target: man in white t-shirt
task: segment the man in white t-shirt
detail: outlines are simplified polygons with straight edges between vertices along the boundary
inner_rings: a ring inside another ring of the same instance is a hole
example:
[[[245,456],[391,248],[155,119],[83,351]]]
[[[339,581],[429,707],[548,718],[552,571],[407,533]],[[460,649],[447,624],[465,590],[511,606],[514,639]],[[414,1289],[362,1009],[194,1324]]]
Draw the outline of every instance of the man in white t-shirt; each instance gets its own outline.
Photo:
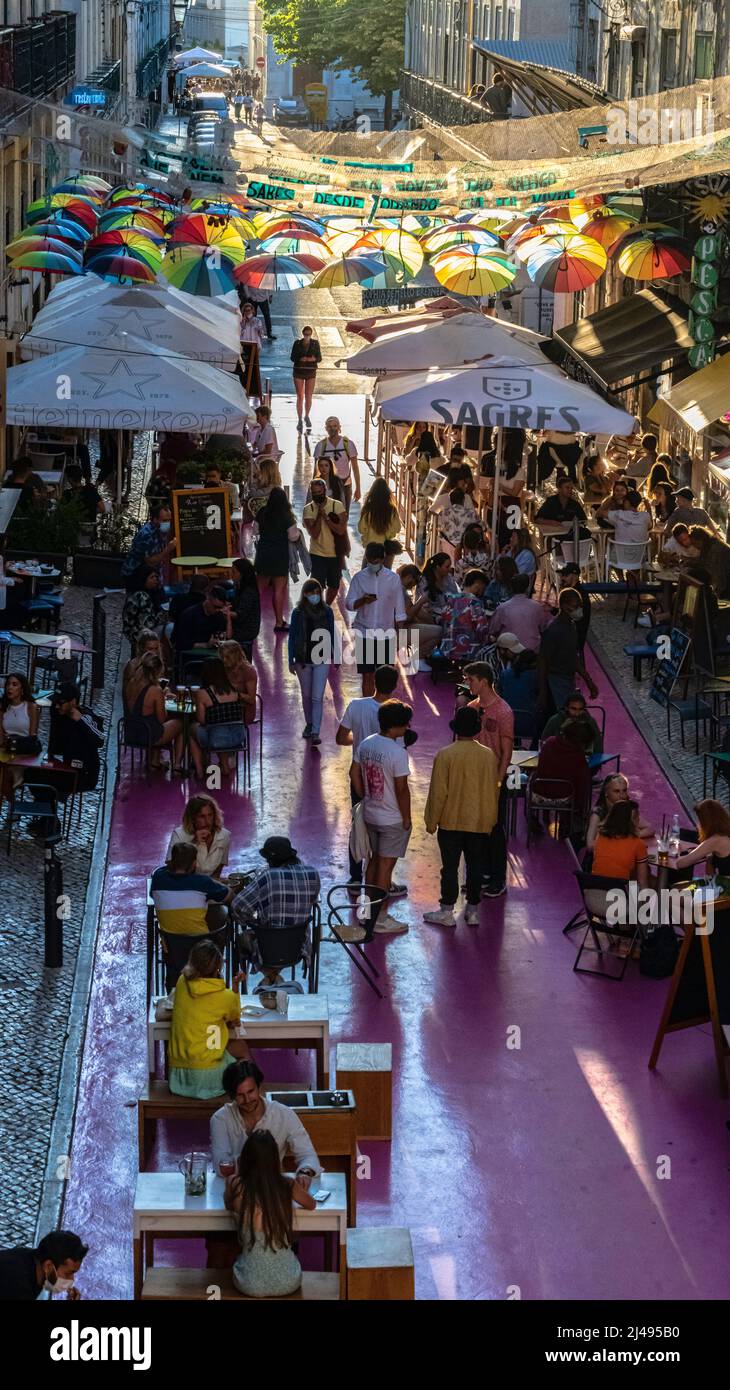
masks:
[[[332,463],[336,474],[343,486],[345,510],[348,515],[353,496],[353,478],[355,487],[354,500],[359,502],[361,495],[361,487],[356,445],[351,440],[341,435],[341,427],[339,419],[331,415],[325,422],[326,437],[316,444],[313,457],[316,465],[323,457]]]
[[[648,539],[652,524],[651,514],[647,511],[638,509],[642,500],[639,492],[629,488],[627,499],[628,507],[623,510],[612,510],[608,512],[607,519],[614,528],[614,541],[619,544],[630,544],[645,545]]]
[[[375,673],[375,695],[352,699],[344,711],[336,736],[336,745],[351,747],[355,758],[361,743],[370,735],[379,733],[378,715],[381,705],[393,696],[399,677],[395,666],[385,665],[378,668]],[[359,885],[361,876],[359,862],[349,853],[350,884]],[[361,799],[355,792],[350,771],[351,803],[354,807]],[[392,884],[391,897],[399,886]]]
[[[345,600],[346,608],[355,614],[353,624],[357,645],[357,670],[361,674],[363,697],[372,695],[375,688],[375,670],[382,665],[395,665],[397,650],[397,628],[407,622],[403,586],[399,576],[384,565],[384,545],[375,541],[366,546],[364,567],[353,577]]]
[[[367,736],[356,751],[351,774],[354,791],[363,802],[364,817],[371,843],[371,857],[366,876],[371,889],[371,915],[366,940],[373,934],[401,934],[409,930],[406,924],[381,910],[390,891],[393,871],[397,860],[405,854],[412,829],[410,795],[408,780],[410,769],[407,750],[400,742],[408,729],[412,715],[412,707],[395,700],[387,700],[380,706],[378,717],[380,733]]]

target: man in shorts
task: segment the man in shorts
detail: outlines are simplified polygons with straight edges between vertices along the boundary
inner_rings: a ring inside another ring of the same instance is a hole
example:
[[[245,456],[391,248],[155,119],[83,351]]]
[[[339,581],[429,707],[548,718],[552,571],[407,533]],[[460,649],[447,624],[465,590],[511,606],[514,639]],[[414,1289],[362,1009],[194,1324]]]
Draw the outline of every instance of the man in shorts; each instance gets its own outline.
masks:
[[[379,733],[365,737],[355,752],[351,773],[354,794],[363,800],[364,818],[371,844],[371,857],[366,876],[367,884],[371,886],[371,913],[366,940],[377,934],[402,934],[408,931],[407,924],[381,910],[390,890],[393,871],[397,860],[405,855],[412,829],[410,794],[408,780],[410,770],[408,752],[401,742],[407,732],[412,716],[412,707],[397,700],[385,700],[378,711]]]
[[[362,678],[362,695],[368,697],[375,692],[375,670],[381,665],[395,665],[398,645],[397,629],[407,621],[402,583],[399,576],[384,565],[384,544],[372,541],[366,546],[364,567],[353,577],[346,598],[346,608],[355,614],[353,623],[357,652],[357,668]]]
[[[324,479],[314,477],[311,484],[311,500],[305,507],[303,513],[303,523],[310,536],[309,547],[311,562],[311,577],[317,580],[326,591],[326,602],[330,605],[334,602],[341,583],[343,564],[343,550],[339,548],[337,538],[346,536],[347,526],[344,505],[338,500],[328,496]]]
[[[331,462],[335,472],[343,487],[346,514],[348,515],[353,496],[353,478],[355,487],[354,500],[359,502],[361,495],[361,488],[356,446],[352,441],[341,435],[341,427],[339,419],[331,415],[325,422],[326,437],[317,443],[314,450],[314,458],[315,466],[323,456]]]

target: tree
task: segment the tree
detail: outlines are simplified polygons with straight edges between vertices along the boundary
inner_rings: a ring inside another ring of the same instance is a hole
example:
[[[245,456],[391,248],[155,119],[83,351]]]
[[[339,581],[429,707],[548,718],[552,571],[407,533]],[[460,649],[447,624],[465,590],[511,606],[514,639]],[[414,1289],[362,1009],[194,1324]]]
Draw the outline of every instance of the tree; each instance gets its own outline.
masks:
[[[262,0],[266,29],[271,34],[276,52],[299,63],[340,70],[351,70],[357,79],[363,81],[374,95],[384,97],[384,123],[388,128],[392,114],[392,94],[398,88],[403,60],[406,0]]]

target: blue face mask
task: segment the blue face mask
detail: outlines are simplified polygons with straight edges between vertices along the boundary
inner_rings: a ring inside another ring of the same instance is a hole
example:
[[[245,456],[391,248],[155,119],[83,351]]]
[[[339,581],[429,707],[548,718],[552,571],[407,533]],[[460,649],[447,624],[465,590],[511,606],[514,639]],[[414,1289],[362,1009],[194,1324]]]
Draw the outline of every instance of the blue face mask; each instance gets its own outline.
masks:
[[[308,593],[305,597],[310,604],[316,605],[321,602],[321,596],[317,593]]]

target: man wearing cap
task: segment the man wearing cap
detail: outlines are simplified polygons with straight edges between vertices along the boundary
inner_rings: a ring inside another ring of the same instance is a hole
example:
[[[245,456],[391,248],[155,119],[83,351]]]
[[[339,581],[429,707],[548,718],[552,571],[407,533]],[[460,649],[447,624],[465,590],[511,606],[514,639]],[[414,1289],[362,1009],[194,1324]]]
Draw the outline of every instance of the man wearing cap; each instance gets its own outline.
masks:
[[[487,576],[478,568],[467,572],[463,581],[461,594],[449,595],[444,612],[444,623],[445,635],[441,643],[441,652],[444,657],[461,662],[474,659],[487,642],[490,629],[490,619],[484,608],[482,600],[487,584]]]
[[[314,868],[303,865],[289,839],[283,836],[270,836],[258,851],[267,864],[234,898],[231,905],[231,913],[239,924],[246,927],[256,924],[268,928],[288,928],[303,927],[308,923],[320,890],[320,875]],[[277,983],[277,971],[265,972],[265,983]]]
[[[468,925],[479,925],[482,884],[489,861],[489,837],[496,824],[499,793],[498,766],[495,752],[477,742],[482,723],[479,711],[468,706],[458,709],[450,725],[456,740],[435,755],[424,816],[428,834],[437,833],[442,865],[439,909],[423,916],[430,925],[456,926],[455,908],[459,892],[458,872],[462,854],[466,865],[466,904],[465,920]]]
[[[519,645],[518,650],[526,649],[538,652],[542,633],[551,620],[551,614],[546,605],[530,598],[528,593],[532,577],[525,574],[516,574],[509,584],[513,596],[498,606],[491,620],[490,635],[493,639],[498,639],[501,634],[512,634]],[[513,651],[512,646],[507,649]]]
[[[698,525],[707,527],[717,534],[717,528],[705,509],[694,505],[695,495],[690,487],[679,488],[673,495],[676,509],[670,514],[665,530],[671,533],[675,525],[682,524],[690,527]]]

